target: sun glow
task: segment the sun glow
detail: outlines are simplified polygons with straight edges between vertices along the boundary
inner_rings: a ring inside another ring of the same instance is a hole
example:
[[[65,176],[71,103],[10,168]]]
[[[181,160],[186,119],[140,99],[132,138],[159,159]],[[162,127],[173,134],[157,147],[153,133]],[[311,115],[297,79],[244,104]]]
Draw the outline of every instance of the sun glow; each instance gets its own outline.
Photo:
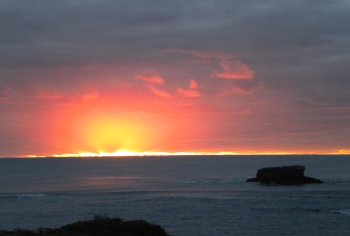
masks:
[[[97,150],[102,153],[114,153],[114,150],[125,149],[131,149],[136,150],[143,146],[144,144],[146,128],[144,127],[138,122],[125,118],[117,118],[100,117],[87,121],[82,127],[82,131],[86,136],[86,143],[90,146],[92,150]]]
[[[183,156],[204,155],[208,156],[227,155],[332,155],[349,155],[350,151],[347,147],[342,150],[301,150],[281,149],[273,150],[258,146],[253,150],[245,146],[234,149],[229,146],[211,145],[210,137],[215,136],[220,127],[215,126],[215,122],[210,122],[206,113],[203,115],[200,110],[188,107],[180,108],[173,104],[166,109],[161,106],[159,107],[147,100],[131,100],[125,97],[112,98],[100,101],[89,101],[61,107],[52,113],[53,132],[47,132],[47,141],[50,145],[39,152],[19,154],[18,157],[88,157],[132,157],[155,156]],[[111,101],[128,101],[127,105],[121,102],[114,103]],[[130,104],[130,101],[142,107],[142,109]],[[221,114],[215,113],[215,118],[219,119]]]

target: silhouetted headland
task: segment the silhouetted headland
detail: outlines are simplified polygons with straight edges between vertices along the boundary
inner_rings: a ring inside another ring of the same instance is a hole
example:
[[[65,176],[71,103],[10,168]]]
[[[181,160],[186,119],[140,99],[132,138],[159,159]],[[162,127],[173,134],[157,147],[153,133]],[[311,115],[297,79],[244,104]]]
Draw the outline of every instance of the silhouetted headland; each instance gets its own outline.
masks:
[[[0,231],[0,236],[67,236],[109,236],[113,235],[124,236],[168,236],[165,230],[161,227],[157,225],[151,224],[147,222],[142,220],[124,221],[118,218],[95,217],[93,220],[81,221],[74,223],[58,228],[53,229],[49,228],[42,228],[35,230],[29,230],[17,229],[13,231]]]
[[[255,178],[251,178],[246,181],[248,182],[259,182],[266,185],[300,185],[314,183],[324,183],[320,180],[315,178],[304,176],[305,166],[295,165],[297,166],[291,166],[273,167],[263,168],[258,170]]]

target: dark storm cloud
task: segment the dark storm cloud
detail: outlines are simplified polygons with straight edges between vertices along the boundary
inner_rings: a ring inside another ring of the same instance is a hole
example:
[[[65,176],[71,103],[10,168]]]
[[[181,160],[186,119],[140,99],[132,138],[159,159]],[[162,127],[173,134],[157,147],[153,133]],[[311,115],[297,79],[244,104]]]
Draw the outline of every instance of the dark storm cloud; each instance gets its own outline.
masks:
[[[205,1],[163,1],[159,0],[143,1],[42,1],[3,1],[2,7],[1,50],[6,59],[2,61],[2,67],[42,66],[60,64],[103,63],[130,59],[135,60],[144,53],[152,53],[156,50],[167,48],[177,48],[230,51],[246,57],[254,63],[268,64],[273,62],[279,65],[288,66],[292,61],[298,65],[306,63],[312,64],[331,57],[335,60],[348,59],[349,54],[344,55],[344,49],[349,47],[350,30],[346,22],[350,22],[349,5],[346,1]]]
[[[350,26],[346,23],[350,21],[350,5],[348,1],[231,1],[227,0],[211,1],[206,0],[196,1],[163,1],[159,0],[143,1],[79,1],[2,1],[1,14],[2,22],[0,44],[0,49],[3,59],[0,65],[3,70],[11,68],[17,69],[29,66],[41,67],[46,66],[102,63],[124,63],[128,61],[157,60],[157,54],[161,49],[176,48],[207,50],[219,50],[236,54],[255,68],[274,86],[293,84],[300,79],[307,83],[311,76],[313,80],[327,80],[331,77],[342,83],[348,83],[345,78],[350,76],[346,65],[350,58]],[[282,78],[277,79],[270,75],[270,70],[275,72]]]

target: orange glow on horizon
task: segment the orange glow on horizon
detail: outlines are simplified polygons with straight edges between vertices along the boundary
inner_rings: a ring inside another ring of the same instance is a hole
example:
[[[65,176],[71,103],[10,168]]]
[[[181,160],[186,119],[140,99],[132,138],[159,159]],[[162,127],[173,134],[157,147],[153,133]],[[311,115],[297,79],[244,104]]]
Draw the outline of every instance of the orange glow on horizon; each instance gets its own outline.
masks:
[[[179,130],[183,130],[185,117],[167,111],[168,107],[158,107],[146,99],[135,98],[134,101],[122,96],[115,98],[111,98],[101,101],[82,103],[76,105],[65,107],[56,111],[53,119],[56,126],[55,132],[51,133],[51,143],[55,145],[50,151],[51,155],[63,153],[63,156],[68,156],[64,153],[72,153],[67,155],[77,156],[86,156],[86,153],[93,153],[94,156],[100,156],[102,152],[106,156],[111,156],[110,153],[116,153],[120,154],[121,150],[132,150],[133,153],[143,152],[145,150],[153,150],[157,147],[167,150],[181,149],[181,147],[173,147],[173,140],[181,140]],[[190,135],[194,132],[188,128],[184,134]],[[139,111],[135,105],[143,108]]]
[[[269,156],[267,155],[276,156],[304,155],[350,155],[350,152],[345,152],[342,150],[331,152],[327,152],[305,151],[298,152],[276,151],[256,152],[252,151],[238,152],[225,151],[219,152],[210,152],[206,151],[200,152],[177,152],[155,151],[146,151],[142,152],[132,151],[121,150],[113,152],[100,152],[96,153],[92,152],[70,153],[64,154],[56,154],[45,156],[35,155],[31,155],[21,156],[24,158],[40,158],[45,157],[66,158],[70,158],[74,157],[79,158],[88,158],[111,157],[138,157],[161,156],[221,156],[247,156],[251,155],[262,156]]]
[[[181,96],[164,99],[149,92],[147,88],[143,90],[136,87],[126,86],[119,89],[119,93],[110,92],[102,93],[94,99],[89,100],[76,98],[66,103],[58,103],[48,112],[43,117],[42,123],[46,125],[43,129],[45,145],[33,151],[28,151],[16,155],[23,157],[114,157],[141,156],[176,156],[199,155],[349,155],[348,146],[341,150],[330,150],[314,149],[306,150],[302,147],[294,149],[290,148],[286,145],[276,145],[276,150],[267,145],[256,143],[240,144],[238,138],[245,132],[239,126],[245,118],[249,118],[252,113],[240,112],[229,112],[222,108],[218,108],[187,96]],[[200,84],[192,79],[189,85],[183,91],[191,91],[200,88]],[[160,79],[148,78],[144,81],[159,84],[165,83]],[[231,130],[224,130],[221,123],[229,126]],[[227,136],[230,131],[232,136],[228,140]],[[224,131],[223,136],[218,132]]]

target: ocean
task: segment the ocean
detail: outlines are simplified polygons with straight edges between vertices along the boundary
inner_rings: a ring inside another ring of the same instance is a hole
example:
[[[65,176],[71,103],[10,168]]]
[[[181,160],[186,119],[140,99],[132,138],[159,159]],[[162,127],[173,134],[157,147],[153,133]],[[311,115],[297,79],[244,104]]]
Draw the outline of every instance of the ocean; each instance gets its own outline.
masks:
[[[345,156],[196,156],[188,157],[89,158],[82,159],[72,158],[12,159],[8,158],[0,159],[0,229],[7,230],[18,228],[34,229],[40,227],[56,227],[79,220],[90,219],[96,215],[123,218],[127,220],[142,219],[161,225],[172,236],[219,236],[242,235],[350,235],[350,158]],[[325,183],[300,186],[265,186],[255,183],[246,183],[246,178],[254,177],[258,168],[284,165],[306,165],[305,175],[322,179]]]

